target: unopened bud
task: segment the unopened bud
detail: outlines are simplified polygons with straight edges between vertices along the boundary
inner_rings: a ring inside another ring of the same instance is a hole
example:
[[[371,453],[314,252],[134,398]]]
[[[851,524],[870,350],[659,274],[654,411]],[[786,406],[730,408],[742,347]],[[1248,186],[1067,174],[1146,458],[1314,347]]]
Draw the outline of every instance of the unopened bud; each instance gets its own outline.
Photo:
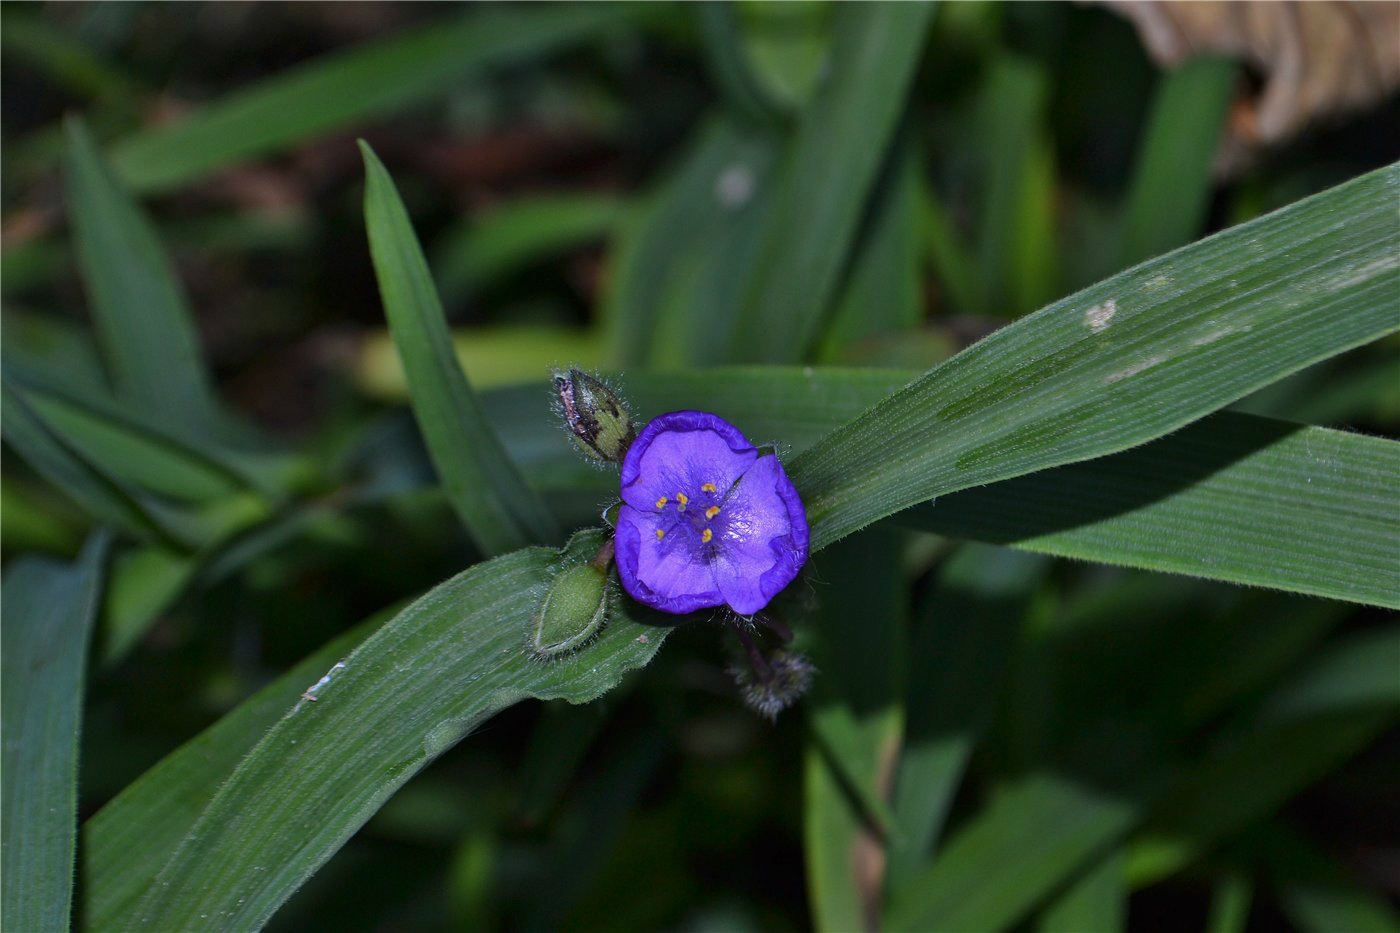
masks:
[[[576,565],[563,570],[554,577],[547,594],[536,615],[530,646],[535,657],[545,659],[569,653],[583,646],[600,631],[606,622],[608,597],[606,565],[590,562]]]
[[[562,408],[563,417],[576,443],[589,455],[606,462],[621,463],[637,432],[623,400],[599,380],[577,369],[553,377]]]
[[[787,650],[780,650],[762,660],[762,669],[737,663],[731,665],[729,671],[736,683],[746,704],[770,720],[775,720],[779,712],[795,703],[808,689],[817,670],[803,654]]]

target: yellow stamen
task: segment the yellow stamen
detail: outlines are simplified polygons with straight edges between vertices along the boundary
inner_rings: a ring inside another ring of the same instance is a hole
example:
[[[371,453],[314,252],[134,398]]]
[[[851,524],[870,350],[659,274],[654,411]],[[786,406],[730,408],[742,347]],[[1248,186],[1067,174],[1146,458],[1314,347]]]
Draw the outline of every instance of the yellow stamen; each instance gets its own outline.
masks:
[[[717,486],[713,483],[706,483],[701,486],[701,491],[713,493],[717,491]]]
[[[689,499],[683,492],[678,492],[676,495],[676,499],[678,503],[678,511],[684,511]]]
[[[702,542],[708,543],[712,540],[713,534],[712,529],[707,528],[703,530],[702,537]]]
[[[659,541],[663,539],[665,535],[665,531],[662,529],[656,529],[656,536]]]
[[[704,513],[707,520],[713,519],[721,510],[719,506],[709,506]]]
[[[668,502],[668,498],[662,495],[656,502],[655,507],[659,509],[663,508]]]

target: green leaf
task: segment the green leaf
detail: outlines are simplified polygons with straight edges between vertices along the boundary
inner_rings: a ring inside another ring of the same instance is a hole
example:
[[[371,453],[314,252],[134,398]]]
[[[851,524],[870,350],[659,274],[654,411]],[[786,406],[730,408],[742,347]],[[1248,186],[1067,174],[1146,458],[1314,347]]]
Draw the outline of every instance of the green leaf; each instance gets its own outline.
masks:
[[[704,120],[683,156],[623,226],[609,262],[612,268],[603,308],[612,356],[621,364],[654,364],[658,354],[666,364],[714,362],[724,354],[736,320],[742,289],[758,253],[757,221],[769,208],[777,142],[775,135],[744,128],[726,116]]]
[[[109,172],[81,119],[69,119],[67,177],[69,208],[81,270],[104,355],[109,366],[116,393],[169,426],[206,437],[222,420],[201,354],[194,323],[174,270],[153,226]]]
[[[1048,567],[1046,559],[971,543],[961,548],[940,569],[925,604],[920,607],[908,650],[908,669],[922,673],[909,681],[906,700],[907,720],[904,748],[899,761],[894,794],[895,826],[891,835],[889,875],[891,891],[900,888],[925,863],[941,830],[974,746],[991,720],[1030,594]]]
[[[1122,450],[1169,432],[1303,366],[1382,336],[1397,327],[1393,298],[1400,275],[1400,234],[1391,209],[1400,184],[1400,165],[1391,166],[1113,277],[992,334],[829,436],[795,460],[789,471],[806,503],[816,548],[908,506],[969,487]]]
[[[1400,468],[1400,442],[1230,413],[1219,413],[1152,443],[1114,455],[959,492],[905,514],[916,526],[944,534],[1011,545],[1028,550],[1400,608],[1400,568],[1392,557],[1400,551],[1400,511],[1391,488]]]
[[[1268,698],[1248,734],[1230,741],[1183,778],[1145,824],[1128,865],[1134,885],[1146,884],[1171,875],[1229,835],[1272,812],[1291,795],[1308,786],[1366,746],[1400,717],[1400,625],[1360,634],[1339,643],[1291,679],[1288,685]]]
[[[892,154],[890,164],[877,189],[868,231],[858,241],[850,272],[832,318],[821,339],[817,355],[826,361],[854,354],[859,359],[860,341],[908,331],[918,326],[923,318],[921,270],[920,213],[922,184],[912,145],[902,144]]]
[[[1205,927],[1206,933],[1244,933],[1247,921],[1253,893],[1253,886],[1251,882],[1237,875],[1232,874],[1227,876],[1216,885]]]
[[[301,694],[394,614],[393,610],[377,614],[330,641],[213,724],[169,754],[100,809],[83,825],[80,854],[82,916],[85,930],[116,929],[135,915],[136,905],[229,775],[275,723],[296,703]]]
[[[642,625],[629,616],[630,606],[616,598],[608,625],[597,640],[574,655],[544,663],[530,658],[526,642],[545,587],[560,565],[559,552],[532,547],[470,568],[419,598],[352,652],[317,689],[315,702],[300,701],[251,749],[208,805],[140,904],[113,912],[103,927],[159,929],[199,927],[204,919],[229,928],[260,927],[284,900],[361,826],[398,787],[494,713],[526,697],[587,702],[616,685],[625,672],[649,662],[668,630]],[[586,559],[598,550],[604,535],[596,532],[577,535],[569,547],[570,560]]]
[[[174,536],[134,493],[99,468],[85,461],[59,439],[25,400],[22,391],[6,377],[0,399],[4,414],[0,417],[4,438],[32,468],[76,503],[100,520],[118,525],[144,538],[173,542]]]
[[[817,744],[808,744],[803,756],[803,835],[808,895],[816,931],[877,930],[878,886],[872,883],[870,868],[878,857],[880,844],[849,795],[834,767]]]
[[[835,12],[835,43],[828,71],[811,104],[803,112],[782,173],[774,212],[762,232],[761,262],[745,296],[731,350],[734,360],[784,362],[806,358],[827,316],[845,262],[853,248],[861,219],[894,134],[926,37],[932,5],[924,3],[842,5]]]
[[[1144,733],[1140,725],[1127,725],[1118,709],[1105,712],[1098,727],[1080,719],[1076,733],[1083,737],[1071,752],[1010,782],[951,842],[941,855],[896,898],[890,918],[893,929],[998,929],[1014,926],[1025,913],[1153,813],[1155,825],[1169,814],[1192,834],[1170,839],[1191,839],[1193,848],[1275,808],[1279,802],[1364,745],[1400,713],[1400,685],[1395,684],[1392,664],[1388,681],[1346,697],[1313,688],[1316,671],[1342,668],[1337,658],[1355,657],[1361,649],[1345,642],[1278,687],[1202,762],[1185,768],[1169,753],[1169,733]],[[1391,658],[1400,650],[1400,629],[1391,626],[1383,634],[1357,636]],[[1138,849],[1130,853],[1127,875],[1133,883],[1146,877]],[[1274,708],[1287,709],[1287,719],[1267,715]],[[1160,866],[1162,847],[1154,847],[1153,861]],[[1311,702],[1293,702],[1300,695],[1315,697]]]
[[[389,325],[404,366],[416,416],[444,489],[468,532],[483,552],[496,555],[530,542],[555,540],[560,534],[552,518],[515,468],[489,423],[457,360],[436,290],[407,213],[386,170],[366,144],[362,144],[367,176],[365,211],[371,250]]]
[[[0,921],[7,930],[63,930],[69,928],[77,814],[77,768],[87,646],[98,604],[108,535],[99,533],[89,540],[77,562],[70,566],[39,558],[21,558],[10,565],[4,577],[5,611],[2,631],[3,685],[3,828],[0,841],[4,867],[0,901]]]
[[[1047,770],[1029,775],[1002,789],[989,806],[943,850],[942,855],[898,895],[891,908],[888,927],[893,930],[991,930],[1011,927],[1043,897],[1129,830],[1140,813],[1135,794],[1109,784],[1076,779]]]
[[[1395,933],[1400,930],[1400,916],[1381,893],[1366,889],[1348,870],[1301,835],[1278,821],[1264,828],[1251,843],[1259,849],[1272,887],[1284,914],[1303,933],[1329,933],[1342,930],[1357,933]]]
[[[1044,933],[1114,933],[1125,928],[1127,908],[1127,890],[1125,885],[1123,851],[1116,848],[1097,863],[1046,908],[1040,919],[1039,929]]]
[[[603,361],[602,340],[597,332],[573,327],[506,325],[454,330],[451,341],[459,366],[472,374],[472,384],[479,389],[536,382],[541,374],[566,363],[589,371],[596,370]],[[408,396],[408,388],[399,354],[390,334],[386,331],[368,336],[361,345],[356,367],[358,380],[363,391],[379,398],[400,401]],[[553,430],[554,426],[538,416],[549,396],[548,388],[536,392],[533,419],[542,427]]]
[[[753,68],[745,44],[741,23],[734,0],[692,5],[710,76],[720,94],[733,111],[749,121],[760,123],[776,121],[784,116],[781,104],[771,99],[767,90]]]
[[[1137,158],[1126,203],[1118,269],[1161,254],[1191,241],[1200,233],[1212,190],[1212,167],[1240,71],[1232,60],[1195,56],[1161,78]]]
[[[138,99],[141,89],[126,73],[103,59],[85,44],[69,33],[57,27],[33,10],[31,15],[6,15],[0,41],[5,53],[26,62],[50,79],[65,86],[71,92],[87,97],[107,97],[117,101]]]
[[[1021,549],[1384,605],[1400,603],[1400,572],[1391,558],[1400,548],[1400,526],[1391,486],[1400,466],[1400,442],[1224,412],[1129,451],[949,495],[900,515],[899,521],[951,537],[1013,545]],[[765,443],[777,443],[800,458],[825,433],[905,385],[914,374],[894,371],[736,367],[664,375],[637,373],[618,380],[642,417],[703,404]],[[604,492],[610,480],[581,463],[563,434],[537,417],[546,390],[535,386],[488,393],[486,408],[512,455],[541,489]],[[812,512],[810,489],[798,486]]]
[[[979,150],[988,154],[981,175],[981,210],[976,253],[980,292],[995,315],[1015,317],[1058,295],[1053,276],[1056,271],[1050,251],[1056,241],[1053,219],[1054,178],[1050,141],[1041,127],[1048,92],[1044,70],[1029,60],[1010,54],[995,56],[981,90],[974,130],[980,141]]]
[[[816,560],[816,574],[830,585],[805,629],[811,661],[819,672],[806,705],[817,755],[807,754],[804,840],[812,911],[820,930],[866,929],[881,900],[882,878],[865,862],[882,848],[871,827],[889,825],[887,800],[903,723],[900,653],[906,598],[901,575],[884,572],[899,562],[900,538],[890,531],[875,531]]]
[[[174,187],[237,162],[272,153],[297,142],[386,113],[443,92],[456,83],[489,70],[544,55],[568,44],[579,42],[639,15],[637,8],[612,3],[478,12],[439,20],[382,41],[321,57],[242,89],[170,125],[143,131],[115,143],[112,157],[122,177],[136,190],[147,191]]]

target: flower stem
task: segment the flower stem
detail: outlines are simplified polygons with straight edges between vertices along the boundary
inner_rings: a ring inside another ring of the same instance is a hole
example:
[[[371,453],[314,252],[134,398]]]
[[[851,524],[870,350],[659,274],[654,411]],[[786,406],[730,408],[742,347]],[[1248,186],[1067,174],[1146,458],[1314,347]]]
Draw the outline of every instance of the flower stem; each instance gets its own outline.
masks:
[[[759,651],[740,622],[736,621],[732,627],[744,648],[748,656],[749,661],[756,675],[762,683],[772,682],[772,668]]]
[[[778,618],[767,612],[758,613],[754,618],[773,632],[784,645],[790,644],[793,638],[793,634],[790,628]]]

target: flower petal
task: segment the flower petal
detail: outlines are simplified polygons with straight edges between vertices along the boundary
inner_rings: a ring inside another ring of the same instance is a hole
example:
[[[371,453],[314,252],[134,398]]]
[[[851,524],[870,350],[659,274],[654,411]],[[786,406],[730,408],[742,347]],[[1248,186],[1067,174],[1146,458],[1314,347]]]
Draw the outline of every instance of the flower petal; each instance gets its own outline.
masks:
[[[639,511],[624,503],[619,510],[616,538],[615,559],[624,588],[636,600],[664,612],[682,614],[704,608],[722,605],[726,601],[717,587],[710,567],[693,547],[693,542],[677,528],[670,540],[656,538],[656,529],[675,524],[652,513]]]
[[[693,498],[704,484],[713,484],[720,490],[727,490],[757,458],[757,452],[738,428],[716,415],[697,411],[680,411],[659,416],[651,421],[632,444],[624,461],[621,473],[621,495],[624,502],[639,510],[654,511],[656,502],[662,497],[674,498],[679,491]]]
[[[748,615],[763,609],[771,599],[795,578],[808,557],[809,532],[801,500],[776,457],[771,455],[757,459],[724,501],[722,512],[725,520],[719,537],[720,545],[713,566],[713,575],[726,603],[738,613]]]

